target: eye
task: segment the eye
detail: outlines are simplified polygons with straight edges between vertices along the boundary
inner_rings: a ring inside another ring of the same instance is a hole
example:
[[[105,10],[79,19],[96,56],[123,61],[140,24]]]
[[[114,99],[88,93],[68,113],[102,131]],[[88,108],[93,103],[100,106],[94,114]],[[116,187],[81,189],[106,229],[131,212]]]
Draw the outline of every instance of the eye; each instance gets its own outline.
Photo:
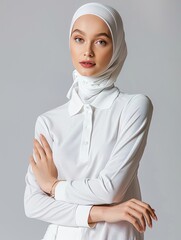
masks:
[[[99,44],[97,45],[106,46],[106,44],[107,44],[105,40],[99,40],[95,43]]]
[[[74,38],[75,42],[79,43],[83,43],[84,40],[83,39],[79,37],[76,37]]]

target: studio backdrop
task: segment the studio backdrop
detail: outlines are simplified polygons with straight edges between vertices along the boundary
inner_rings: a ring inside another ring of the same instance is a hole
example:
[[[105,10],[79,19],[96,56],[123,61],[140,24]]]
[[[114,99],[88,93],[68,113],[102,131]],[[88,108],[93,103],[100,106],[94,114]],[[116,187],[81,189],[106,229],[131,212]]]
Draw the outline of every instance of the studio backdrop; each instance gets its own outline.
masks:
[[[35,122],[37,117],[44,112],[59,106],[68,101],[66,94],[72,83],[72,65],[69,51],[68,40],[69,29],[71,18],[76,9],[87,1],[79,0],[68,0],[64,1],[52,0],[33,0],[29,1],[19,0],[0,0],[0,136],[0,159],[0,188],[1,192],[0,203],[0,238],[4,240],[40,240],[44,234],[48,224],[34,219],[30,219],[25,216],[23,205],[23,198],[25,186],[24,178],[27,170],[29,157],[32,153]],[[139,0],[135,1],[131,0],[112,1],[104,0],[96,2],[109,4],[116,8],[122,17],[124,25],[128,50],[128,55],[116,85],[123,91],[130,93],[142,93],[150,97],[154,106],[153,116],[146,148],[140,164],[139,175],[143,200],[150,203],[156,210],[159,221],[153,224],[153,228],[146,231],[145,240],[180,240],[180,231],[181,193],[180,189],[181,181],[181,126],[181,96],[180,92],[181,60],[181,2],[177,0],[155,0],[149,1]]]

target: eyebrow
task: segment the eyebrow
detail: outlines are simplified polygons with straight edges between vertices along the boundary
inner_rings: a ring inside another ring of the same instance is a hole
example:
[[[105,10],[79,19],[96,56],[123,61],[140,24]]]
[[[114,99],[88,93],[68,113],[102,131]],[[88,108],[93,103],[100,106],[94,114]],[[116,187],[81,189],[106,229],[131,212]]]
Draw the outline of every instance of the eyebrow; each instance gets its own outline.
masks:
[[[111,39],[111,36],[108,34],[104,32],[103,33],[99,33],[95,35],[96,37],[103,36],[107,37],[107,38]],[[82,31],[78,29],[75,29],[73,32],[72,30],[71,37],[73,33],[76,32],[77,32],[85,36],[86,34]]]

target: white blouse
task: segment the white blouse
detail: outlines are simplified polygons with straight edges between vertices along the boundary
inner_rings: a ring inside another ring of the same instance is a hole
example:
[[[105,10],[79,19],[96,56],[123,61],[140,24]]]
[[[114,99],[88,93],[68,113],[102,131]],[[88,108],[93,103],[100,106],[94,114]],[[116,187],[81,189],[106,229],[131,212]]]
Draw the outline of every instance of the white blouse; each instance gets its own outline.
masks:
[[[93,205],[110,204],[122,202],[132,198],[141,199],[141,195],[137,175],[139,164],[141,158],[146,144],[148,131],[152,115],[153,107],[151,101],[147,96],[140,94],[127,94],[120,91],[117,87],[105,89],[97,96],[91,104],[82,102],[75,88],[71,100],[60,106],[44,113],[37,117],[35,128],[35,138],[39,140],[39,134],[42,133],[46,138],[49,143],[53,153],[53,158],[58,170],[58,178],[67,181],[59,182],[55,189],[55,198],[51,198],[41,190],[36,181],[30,165],[26,175],[26,186],[24,200],[25,212],[28,217],[38,219],[50,223],[45,239],[73,240],[77,233],[77,240],[89,240],[93,239],[106,240],[143,240],[143,234],[139,233],[131,224],[125,221],[114,223],[100,222],[96,224],[89,225],[88,222],[89,211]]]

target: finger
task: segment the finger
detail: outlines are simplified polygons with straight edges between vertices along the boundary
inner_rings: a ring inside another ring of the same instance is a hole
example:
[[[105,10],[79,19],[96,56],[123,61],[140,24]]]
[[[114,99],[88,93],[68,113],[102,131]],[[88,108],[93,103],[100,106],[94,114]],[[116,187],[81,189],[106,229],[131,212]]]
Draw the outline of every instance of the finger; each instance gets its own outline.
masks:
[[[149,227],[152,227],[152,220],[150,216],[150,212],[145,207],[133,202],[130,202],[130,207],[142,213],[146,219],[147,223]]]
[[[41,157],[38,151],[36,146],[35,145],[33,149],[36,160],[38,163],[41,159]]]
[[[135,199],[131,199],[131,201],[145,208],[149,211],[151,215],[154,220],[158,220],[157,216],[154,209],[152,209],[152,207],[148,204],[142,201]]]
[[[52,151],[48,142],[43,134],[40,134],[40,138],[44,148],[46,155],[48,159],[52,159]]]
[[[29,162],[33,170],[33,172],[36,167],[36,162],[35,162],[33,157],[32,154],[29,158]]]
[[[137,231],[142,232],[143,232],[143,229],[142,228],[136,219],[132,216],[128,214],[127,214],[125,218],[125,220],[129,222],[135,227]]]
[[[139,220],[140,224],[141,225],[143,230],[145,231],[146,229],[146,222],[143,214],[131,208],[129,208],[128,211],[129,214],[135,218]]]
[[[154,220],[158,220],[157,216],[155,212],[155,209],[154,209],[148,204],[144,202],[140,202],[140,204],[146,208],[151,214],[151,215]]]
[[[40,143],[39,143],[37,139],[34,139],[34,146],[35,146],[37,150],[40,155],[41,160],[42,160],[46,159],[46,155],[44,150]]]
[[[133,208],[138,211],[142,213],[144,216],[149,227],[152,227],[152,220],[150,216],[150,212],[144,207],[140,205],[136,204],[138,203],[131,202],[130,204],[131,208]]]

